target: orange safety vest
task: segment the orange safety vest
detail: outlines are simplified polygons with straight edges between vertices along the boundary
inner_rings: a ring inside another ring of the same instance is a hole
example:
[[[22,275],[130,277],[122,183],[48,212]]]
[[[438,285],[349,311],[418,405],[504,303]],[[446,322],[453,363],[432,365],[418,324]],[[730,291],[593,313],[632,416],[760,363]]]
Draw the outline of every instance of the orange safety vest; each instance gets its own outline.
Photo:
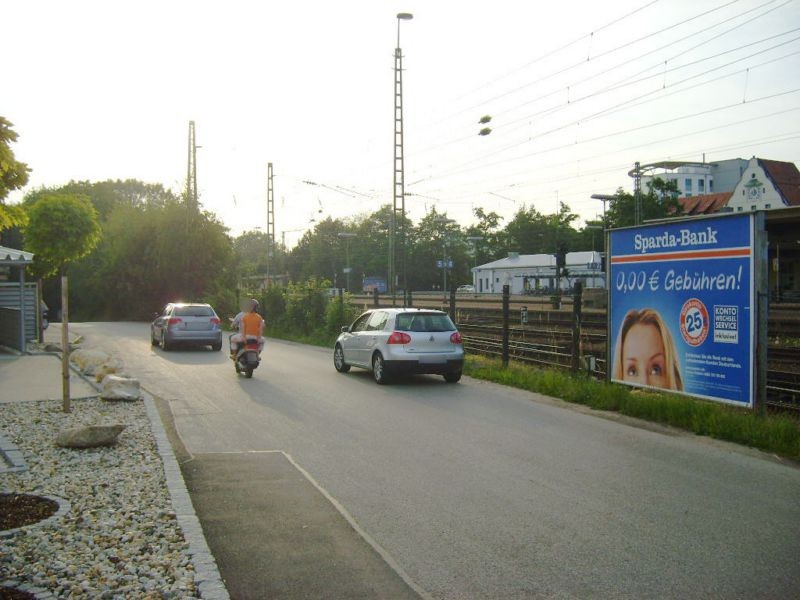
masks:
[[[261,327],[263,320],[260,315],[254,312],[250,312],[242,317],[240,329],[241,333],[246,337],[261,337]]]

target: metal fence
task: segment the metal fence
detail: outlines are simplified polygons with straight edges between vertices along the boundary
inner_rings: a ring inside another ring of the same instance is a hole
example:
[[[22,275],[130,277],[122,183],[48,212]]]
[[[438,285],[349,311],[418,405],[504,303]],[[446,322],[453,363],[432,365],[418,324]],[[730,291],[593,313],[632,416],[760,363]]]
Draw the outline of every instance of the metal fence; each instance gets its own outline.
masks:
[[[418,294],[394,299],[376,294],[354,297],[353,302],[363,306],[378,306],[407,305],[448,311],[462,333],[465,348],[468,352],[496,357],[506,361],[513,360],[533,366],[583,372],[600,379],[605,378],[607,369],[606,342],[608,334],[605,310],[584,309],[582,290],[572,295],[560,297],[557,309],[553,298],[538,298],[536,303],[524,302],[529,299],[509,296],[500,299],[453,292],[446,296],[439,294]],[[769,315],[769,336],[772,341],[768,349],[767,405],[800,412],[800,348],[782,344],[781,340],[800,340],[800,306],[779,305]]]

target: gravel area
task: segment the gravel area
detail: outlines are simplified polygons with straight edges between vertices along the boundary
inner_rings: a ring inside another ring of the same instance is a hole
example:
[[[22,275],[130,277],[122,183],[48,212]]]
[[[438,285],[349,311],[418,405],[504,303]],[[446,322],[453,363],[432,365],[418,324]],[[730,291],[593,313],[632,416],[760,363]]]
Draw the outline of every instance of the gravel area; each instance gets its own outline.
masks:
[[[71,504],[69,513],[46,526],[34,526],[9,538],[0,538],[0,580],[12,579],[46,589],[59,598],[199,598],[187,545],[172,509],[163,471],[143,402],[110,403],[96,399],[74,400],[71,414],[60,412],[60,401],[20,402],[0,405],[0,431],[22,450],[29,469],[25,472],[0,474],[0,491],[54,495],[68,500]],[[75,450],[56,447],[54,441],[59,430],[97,422],[121,423],[126,426],[115,447]]]

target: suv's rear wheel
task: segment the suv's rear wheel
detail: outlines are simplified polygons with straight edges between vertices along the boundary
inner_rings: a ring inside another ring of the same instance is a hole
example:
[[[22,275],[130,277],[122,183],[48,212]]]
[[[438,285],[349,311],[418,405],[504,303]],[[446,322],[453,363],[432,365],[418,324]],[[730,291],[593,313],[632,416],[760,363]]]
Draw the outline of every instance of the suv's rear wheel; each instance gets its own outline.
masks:
[[[341,345],[337,344],[335,347],[333,361],[334,359],[334,365],[336,370],[341,373],[346,373],[350,371],[350,365],[346,364],[344,358],[343,349]]]
[[[459,382],[462,376],[462,371],[457,371],[455,372],[450,372],[443,375],[444,378],[447,383],[455,383]]]
[[[388,383],[389,379],[384,359],[380,353],[375,353],[372,362],[372,370],[374,379],[378,384],[383,385]]]
[[[215,343],[211,345],[211,349],[216,352],[221,351],[222,347],[222,343],[220,341],[219,343]]]

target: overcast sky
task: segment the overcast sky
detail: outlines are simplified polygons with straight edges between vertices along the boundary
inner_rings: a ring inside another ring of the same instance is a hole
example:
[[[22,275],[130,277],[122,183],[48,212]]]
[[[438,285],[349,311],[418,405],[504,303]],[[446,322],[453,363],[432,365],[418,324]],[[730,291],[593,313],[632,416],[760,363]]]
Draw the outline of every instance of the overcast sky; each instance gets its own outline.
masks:
[[[632,185],[627,172],[635,161],[718,159],[756,156],[800,163],[800,2],[796,0],[646,0],[537,2],[513,0],[474,2],[462,0],[236,2],[30,0],[4,3],[0,47],[3,65],[0,113],[14,123],[20,137],[14,152],[32,167],[30,187],[61,184],[73,179],[135,178],[180,190],[185,184],[188,121],[197,122],[198,186],[203,207],[217,213],[234,233],[266,223],[266,163],[274,164],[277,226],[291,245],[315,218],[355,216],[392,201],[393,58],[398,11],[413,12],[414,20],[403,23],[407,206],[414,220],[435,205],[466,224],[477,205],[509,216],[525,202],[548,214],[563,200],[584,218],[592,218],[602,207],[588,196]],[[493,116],[491,135],[477,136],[482,115]],[[305,181],[351,190],[344,194]]]

